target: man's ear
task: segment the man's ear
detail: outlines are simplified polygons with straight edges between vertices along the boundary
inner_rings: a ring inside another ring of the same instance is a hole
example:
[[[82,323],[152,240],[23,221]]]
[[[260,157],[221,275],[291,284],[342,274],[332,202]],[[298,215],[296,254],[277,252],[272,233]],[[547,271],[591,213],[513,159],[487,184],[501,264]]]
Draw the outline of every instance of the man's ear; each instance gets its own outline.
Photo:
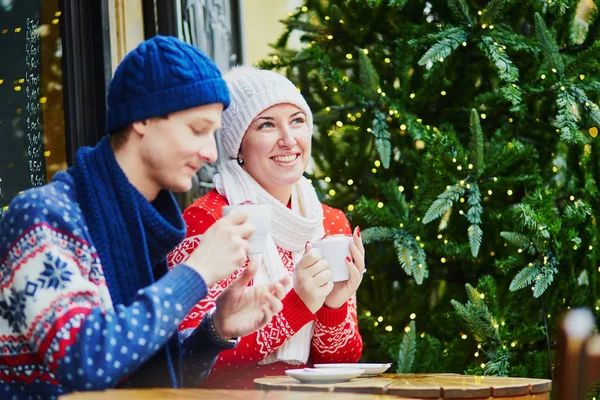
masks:
[[[146,120],[138,121],[132,123],[132,130],[133,130],[135,134],[142,136],[148,133],[150,120],[148,119],[144,119]]]

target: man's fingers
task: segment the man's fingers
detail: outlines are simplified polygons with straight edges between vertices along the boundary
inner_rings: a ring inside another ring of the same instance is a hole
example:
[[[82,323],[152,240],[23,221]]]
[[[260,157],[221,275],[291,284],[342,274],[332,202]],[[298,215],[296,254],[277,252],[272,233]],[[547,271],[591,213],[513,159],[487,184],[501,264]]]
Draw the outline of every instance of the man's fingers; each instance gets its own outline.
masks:
[[[230,285],[230,287],[232,286],[246,287],[254,277],[256,273],[258,268],[258,264],[256,260],[251,260],[248,266],[240,276],[233,281]]]
[[[247,239],[253,234],[255,230],[255,226],[248,222],[246,222],[239,226],[239,232],[240,236],[244,239]]]
[[[291,282],[291,277],[287,276],[286,276],[279,280],[280,283],[284,288],[288,286]]]
[[[273,315],[278,313],[283,309],[283,305],[281,301],[270,293],[267,293],[266,300],[268,301],[270,310],[272,311],[272,315],[268,318],[271,319]]]
[[[223,220],[227,220],[228,219],[235,225],[239,225],[245,223],[248,218],[248,214],[245,212],[241,210],[233,210],[228,216],[223,218]]]
[[[280,282],[275,282],[270,284],[269,292],[278,299],[282,299],[285,295],[285,289],[284,285]]]

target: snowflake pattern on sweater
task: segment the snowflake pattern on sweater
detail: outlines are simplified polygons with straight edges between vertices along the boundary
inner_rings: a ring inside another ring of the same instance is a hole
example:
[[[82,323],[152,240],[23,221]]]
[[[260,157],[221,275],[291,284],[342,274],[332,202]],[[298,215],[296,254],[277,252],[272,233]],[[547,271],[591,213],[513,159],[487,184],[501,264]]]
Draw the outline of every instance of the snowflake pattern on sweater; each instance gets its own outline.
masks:
[[[144,368],[143,364],[157,355],[172,337],[177,341],[177,328],[187,313],[207,292],[203,279],[188,266],[179,265],[150,286],[139,290],[132,306],[113,305],[104,277],[101,263],[76,200],[76,193],[71,174],[58,173],[51,184],[26,191],[15,198],[0,223],[0,399],[55,399],[61,394],[76,390],[100,390],[121,384],[126,385]],[[194,372],[187,375],[186,385],[196,385],[207,376],[219,352],[224,349],[204,321],[183,343],[183,369]],[[170,377],[163,377],[164,382],[152,382],[157,385],[178,386]]]
[[[323,306],[316,314],[312,314],[292,288],[283,299],[283,310],[275,316],[266,327],[242,338],[237,349],[222,352],[210,375],[202,385],[203,388],[253,389],[253,379],[265,375],[283,375],[290,365],[282,362],[266,365],[257,365],[260,361],[273,352],[310,321],[315,322],[309,360],[309,364],[320,363],[332,363],[357,362],[362,354],[362,339],[359,332],[356,309],[356,301],[354,297],[338,310],[333,310]],[[187,225],[186,239],[168,256],[169,267],[185,261],[200,243],[200,237],[209,227],[222,217],[222,207],[228,205],[227,199],[213,190],[186,209],[183,215]],[[183,336],[192,332],[209,310],[213,308],[217,297],[247,266],[246,264],[225,280],[210,286],[208,295],[200,302],[194,306],[192,310],[185,318],[179,328]],[[342,211],[323,205],[325,235],[342,234],[351,235],[351,227]],[[289,274],[293,277],[294,269],[291,252],[278,248],[279,254]]]

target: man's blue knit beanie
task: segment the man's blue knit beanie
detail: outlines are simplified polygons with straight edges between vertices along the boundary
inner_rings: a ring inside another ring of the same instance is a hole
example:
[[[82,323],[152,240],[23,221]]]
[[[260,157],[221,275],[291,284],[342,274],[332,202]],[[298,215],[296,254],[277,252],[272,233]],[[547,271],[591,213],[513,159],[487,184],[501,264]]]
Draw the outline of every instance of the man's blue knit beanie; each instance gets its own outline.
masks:
[[[171,113],[209,104],[222,103],[226,109],[230,102],[229,92],[220,72],[214,63],[198,49],[174,37],[156,36],[145,41],[127,55],[118,67],[110,84],[107,100],[107,131],[109,135],[119,132],[133,123],[154,117],[166,116]]]

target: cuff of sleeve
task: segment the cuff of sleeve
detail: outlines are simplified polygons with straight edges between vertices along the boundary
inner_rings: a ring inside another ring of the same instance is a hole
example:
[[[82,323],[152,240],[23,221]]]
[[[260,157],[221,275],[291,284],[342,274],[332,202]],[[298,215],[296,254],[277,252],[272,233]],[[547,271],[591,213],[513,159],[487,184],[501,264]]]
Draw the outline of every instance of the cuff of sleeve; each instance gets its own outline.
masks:
[[[184,351],[188,356],[197,357],[201,353],[205,359],[216,358],[220,352],[235,348],[239,344],[240,338],[229,340],[224,340],[219,337],[213,329],[211,320],[212,316],[210,312],[207,312],[201,322],[191,335],[182,340]]]
[[[206,313],[201,323],[201,325],[206,331],[210,340],[217,346],[222,349],[230,349],[235,348],[239,344],[240,338],[230,339],[232,340],[226,340],[220,337],[216,331],[213,324],[212,320],[214,308]]]
[[[191,268],[184,264],[179,264],[157,282],[154,285],[164,288],[165,291],[170,294],[172,300],[176,305],[176,312],[179,312],[181,319],[201,300],[208,294],[208,289],[202,276]],[[180,310],[177,305],[181,306]]]
[[[348,310],[348,301],[343,306],[338,309],[332,309],[325,306],[322,306],[320,310],[316,314],[317,321],[323,325],[327,326],[332,327],[338,326],[344,322],[347,316]]]
[[[296,332],[300,330],[305,325],[315,319],[315,315],[311,312],[298,295],[293,288],[292,288],[282,300],[283,307],[282,311],[282,315],[287,321],[292,329]]]

